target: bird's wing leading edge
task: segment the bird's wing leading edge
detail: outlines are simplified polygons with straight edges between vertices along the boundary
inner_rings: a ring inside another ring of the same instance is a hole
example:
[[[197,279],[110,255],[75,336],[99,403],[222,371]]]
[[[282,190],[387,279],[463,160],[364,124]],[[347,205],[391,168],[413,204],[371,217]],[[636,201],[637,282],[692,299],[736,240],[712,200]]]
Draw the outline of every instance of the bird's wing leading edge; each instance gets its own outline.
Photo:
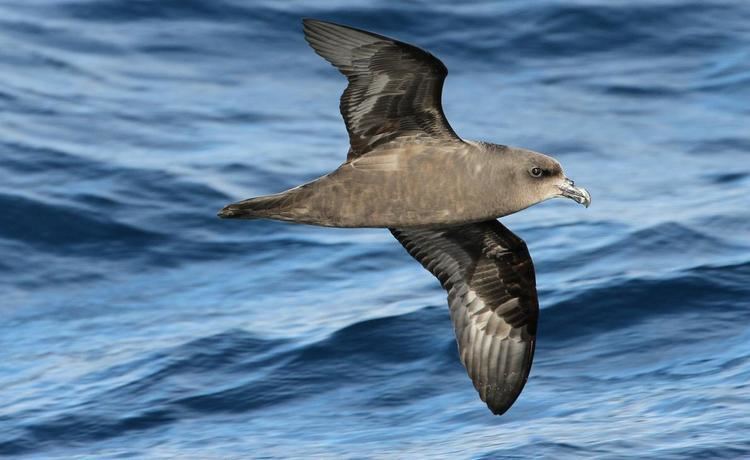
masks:
[[[336,67],[347,77],[349,83],[341,98],[340,107],[350,138],[349,160],[354,159],[381,145],[403,136],[425,136],[433,138],[460,140],[447,122],[442,109],[441,100],[442,89],[447,70],[443,63],[429,53],[414,46],[363,30],[306,18],[303,22],[305,38],[316,52]]]
[[[532,364],[538,316],[538,305],[533,264],[524,242],[496,220],[440,229],[391,229],[392,233],[411,255],[438,279],[446,291],[461,360],[481,397],[494,414],[502,414],[510,408],[524,387]]]

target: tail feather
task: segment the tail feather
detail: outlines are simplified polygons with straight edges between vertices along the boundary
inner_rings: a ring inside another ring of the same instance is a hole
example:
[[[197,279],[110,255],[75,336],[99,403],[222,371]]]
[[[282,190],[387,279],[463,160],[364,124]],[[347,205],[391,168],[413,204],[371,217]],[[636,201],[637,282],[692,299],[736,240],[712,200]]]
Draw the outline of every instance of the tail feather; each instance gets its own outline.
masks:
[[[278,194],[262,196],[248,199],[235,203],[229,204],[219,211],[218,216],[222,218],[249,219],[267,218],[276,219],[283,219],[289,208],[290,197],[288,192],[284,192]]]

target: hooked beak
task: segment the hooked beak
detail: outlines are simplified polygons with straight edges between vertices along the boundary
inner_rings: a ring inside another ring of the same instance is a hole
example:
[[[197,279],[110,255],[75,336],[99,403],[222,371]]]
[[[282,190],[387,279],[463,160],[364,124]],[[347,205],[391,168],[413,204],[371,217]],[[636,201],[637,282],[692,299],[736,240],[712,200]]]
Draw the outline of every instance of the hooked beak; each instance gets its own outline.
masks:
[[[588,191],[584,188],[575,186],[574,181],[567,178],[565,178],[562,185],[557,185],[561,192],[559,196],[569,198],[588,208],[591,203],[591,197]]]

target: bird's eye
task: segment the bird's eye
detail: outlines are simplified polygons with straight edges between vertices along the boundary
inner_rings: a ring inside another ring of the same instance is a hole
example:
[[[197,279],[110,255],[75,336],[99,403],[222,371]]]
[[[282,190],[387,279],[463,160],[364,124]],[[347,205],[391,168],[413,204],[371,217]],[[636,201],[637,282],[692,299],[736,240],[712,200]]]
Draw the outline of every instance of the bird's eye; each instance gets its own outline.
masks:
[[[535,167],[530,170],[531,177],[532,176],[537,178],[542,176],[543,175],[543,171],[542,169],[538,167]]]

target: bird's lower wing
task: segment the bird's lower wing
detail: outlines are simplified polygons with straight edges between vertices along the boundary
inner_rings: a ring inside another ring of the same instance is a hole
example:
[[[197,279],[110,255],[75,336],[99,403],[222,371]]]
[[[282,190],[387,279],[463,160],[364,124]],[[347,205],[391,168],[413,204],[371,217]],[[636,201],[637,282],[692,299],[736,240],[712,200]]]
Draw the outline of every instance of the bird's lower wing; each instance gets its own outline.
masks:
[[[524,242],[496,220],[440,229],[391,229],[392,233],[408,252],[439,280],[446,291],[461,360],[481,397],[494,414],[502,414],[512,405],[522,390],[528,377],[533,357],[538,314],[538,305],[533,264]]]

